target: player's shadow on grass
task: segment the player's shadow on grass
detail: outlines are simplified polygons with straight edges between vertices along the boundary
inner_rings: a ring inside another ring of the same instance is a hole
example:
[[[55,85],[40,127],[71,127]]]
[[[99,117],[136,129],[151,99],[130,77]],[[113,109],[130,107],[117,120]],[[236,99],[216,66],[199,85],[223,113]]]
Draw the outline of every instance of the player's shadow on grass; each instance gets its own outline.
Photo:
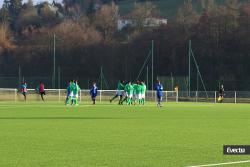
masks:
[[[126,117],[0,117],[0,120],[111,120],[122,119],[120,120],[125,119],[139,119],[141,118],[130,117],[132,118]]]

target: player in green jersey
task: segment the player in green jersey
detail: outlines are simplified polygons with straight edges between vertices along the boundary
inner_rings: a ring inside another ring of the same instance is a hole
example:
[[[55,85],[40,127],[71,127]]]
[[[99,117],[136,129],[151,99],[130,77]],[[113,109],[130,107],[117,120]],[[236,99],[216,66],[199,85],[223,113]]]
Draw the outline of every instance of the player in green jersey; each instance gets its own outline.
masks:
[[[80,91],[80,88],[77,81],[75,80],[73,84],[72,90],[73,94],[72,99],[72,104],[77,105],[78,105],[78,95]]]
[[[121,102],[122,105],[124,101],[126,101],[128,105],[129,104],[132,104],[133,90],[133,86],[131,85],[131,81],[128,81],[124,88],[125,93],[125,97]],[[131,90],[132,88],[132,92]]]
[[[141,94],[142,90],[142,86],[140,81],[138,84],[138,101],[140,106],[142,103],[142,92]]]
[[[138,80],[135,85],[134,83],[133,86],[134,91],[133,89],[134,100],[134,104],[136,104],[138,101],[140,103],[139,99],[140,89],[140,83]]]
[[[132,86],[131,82],[129,82],[127,88],[128,98],[127,103],[128,105],[132,105],[132,102],[134,90],[133,84]]]
[[[141,100],[140,101],[143,106],[145,103],[145,98],[146,90],[146,86],[144,82],[142,81],[140,85],[140,98]]]
[[[131,84],[130,80],[129,82],[126,83],[124,87],[125,97],[122,101],[121,103],[122,105],[125,100],[127,103],[128,103],[129,96],[128,98],[129,94],[129,89],[128,91],[129,84]]]
[[[119,97],[119,104],[118,102],[119,105],[123,103],[120,102],[122,102],[122,98],[124,93],[124,89],[125,85],[124,84],[124,80],[123,82],[122,80],[118,82],[118,84],[116,94],[113,98],[110,99],[110,103],[115,99],[118,97]]]

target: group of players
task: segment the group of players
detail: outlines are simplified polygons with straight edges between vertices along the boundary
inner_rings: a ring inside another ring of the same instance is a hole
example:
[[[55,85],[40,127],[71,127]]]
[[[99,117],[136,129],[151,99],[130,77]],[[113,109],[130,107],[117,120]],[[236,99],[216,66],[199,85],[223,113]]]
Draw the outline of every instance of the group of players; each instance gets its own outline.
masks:
[[[142,81],[137,80],[136,83],[132,84],[129,80],[126,84],[124,81],[120,81],[118,84],[116,94],[113,98],[110,99],[110,104],[115,98],[119,97],[119,105],[123,105],[124,101],[128,105],[136,104],[143,105],[145,104],[146,91],[147,89],[146,84]],[[157,80],[157,82],[155,86],[155,89],[157,97],[157,105],[158,107],[162,107],[161,102],[162,102],[163,92],[163,87],[159,80]]]
[[[146,84],[142,81],[137,80],[136,83],[132,84],[131,81],[128,81],[126,84],[125,81],[119,81],[117,88],[116,95],[112,98],[110,100],[110,104],[115,98],[119,97],[119,103],[117,104],[122,105],[125,101],[127,105],[138,104],[136,103],[143,105],[145,104]]]
[[[68,104],[75,105],[79,105],[78,102],[78,97],[80,90],[80,86],[79,88],[78,81],[76,80],[71,80],[68,84],[66,92],[67,96],[66,95],[65,105],[70,105]]]
[[[45,89],[45,87],[43,82],[40,82],[40,83],[35,90],[36,90],[37,93],[40,94],[42,101],[44,101]],[[27,84],[26,82],[22,82],[20,87],[20,91],[23,95],[24,97],[25,102],[27,98],[27,91],[28,93]]]
[[[68,86],[66,92],[67,95],[66,96],[65,105],[79,105],[78,101],[79,97],[80,90],[81,90],[78,84],[78,81],[76,80],[72,81],[71,80],[68,84]],[[93,104],[94,106],[96,102],[96,98],[98,93],[98,89],[95,82],[94,81],[91,89],[90,88],[90,93],[89,91]]]
[[[119,98],[119,100],[118,105],[123,105],[125,101],[127,105],[137,104],[142,105],[146,104],[145,103],[146,89],[147,89],[145,83],[142,81],[137,81],[133,85],[131,81],[126,82],[122,80],[118,82],[117,89],[115,96],[110,99],[111,104],[114,99]],[[65,102],[65,105],[78,105],[78,98],[80,90],[80,88],[77,81],[76,80],[68,82],[68,85],[66,93],[67,94]],[[157,83],[155,89],[157,93],[157,97],[158,101],[157,106],[161,107],[161,103],[163,94],[163,87],[159,80]],[[94,106],[96,103],[96,98],[98,94],[98,89],[95,82],[94,81],[89,93],[90,95]]]
[[[127,105],[137,104],[142,105],[146,104],[145,103],[146,90],[147,90],[146,84],[142,81],[137,80],[133,85],[131,81],[126,82],[124,81],[119,81],[118,84],[116,93],[114,97],[110,99],[110,103],[119,96],[119,105],[123,105],[125,101]],[[80,90],[81,90],[77,80],[73,80],[68,83],[68,85],[66,91],[66,96],[65,105],[79,105],[78,101],[79,97]],[[161,107],[161,103],[163,94],[163,87],[159,80],[157,83],[155,87],[156,92],[158,101],[157,106]],[[94,105],[96,102],[96,98],[98,94],[98,89],[95,82],[94,81],[92,87],[89,92],[93,103]],[[39,93],[41,97],[42,100],[44,101],[45,90],[44,85],[41,81],[40,84],[36,89],[37,93]],[[27,83],[23,82],[20,89],[23,95],[26,102],[27,87]]]
[[[77,80],[72,80],[68,82],[68,85],[66,91],[66,96],[65,105],[76,105],[80,104],[78,102],[80,90],[80,87]],[[27,98],[27,93],[28,91],[27,86],[28,88],[27,82],[22,82],[20,86],[20,92],[24,97],[25,102]],[[40,94],[42,100],[44,101],[45,89],[44,83],[42,82],[40,82],[40,83],[36,89],[35,89],[38,94]],[[91,99],[92,97],[93,104],[95,104],[95,100],[98,93],[97,92],[97,88],[96,83],[93,83],[93,85],[90,91]]]
[[[111,104],[114,99],[119,98],[119,105],[123,105],[125,101],[127,105],[137,104],[142,105],[146,104],[145,103],[146,90],[147,90],[146,84],[142,81],[137,80],[134,84],[130,81],[126,82],[122,80],[118,82],[117,89],[115,96],[110,99]],[[66,92],[66,96],[65,105],[78,105],[79,94],[80,92],[80,88],[77,80],[73,80],[68,83],[68,84]],[[161,105],[163,94],[163,87],[159,80],[157,80],[157,82],[155,86],[155,89],[157,97],[157,106],[159,107],[163,106]],[[93,103],[94,104],[96,104],[96,98],[98,94],[98,89],[95,82],[94,81],[92,87],[89,92]],[[40,81],[40,83],[35,90],[39,94],[40,94],[42,100],[44,101],[45,89],[44,83]],[[23,82],[20,87],[20,91],[23,95],[24,97],[25,102],[26,100],[27,88],[27,83]],[[225,93],[224,87],[225,86],[221,85],[219,92],[218,102],[222,103]],[[174,90],[177,91],[179,90]]]

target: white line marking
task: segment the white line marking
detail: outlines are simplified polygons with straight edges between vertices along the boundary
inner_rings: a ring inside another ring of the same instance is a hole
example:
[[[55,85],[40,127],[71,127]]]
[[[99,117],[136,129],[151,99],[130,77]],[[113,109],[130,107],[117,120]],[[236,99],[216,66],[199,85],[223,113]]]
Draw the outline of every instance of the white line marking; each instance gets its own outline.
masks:
[[[211,164],[201,165],[187,166],[188,167],[206,167],[217,166],[228,165],[235,164],[250,163],[250,160],[245,160],[247,161],[243,161],[229,162],[223,163]]]

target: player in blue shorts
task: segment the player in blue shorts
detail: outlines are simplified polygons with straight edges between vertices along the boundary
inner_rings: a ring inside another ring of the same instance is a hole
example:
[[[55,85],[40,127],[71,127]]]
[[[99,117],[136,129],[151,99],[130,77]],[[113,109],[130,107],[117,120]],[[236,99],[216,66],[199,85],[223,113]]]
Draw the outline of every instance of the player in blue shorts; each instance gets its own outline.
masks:
[[[92,101],[93,101],[93,105],[95,105],[96,101],[96,97],[98,94],[98,89],[95,82],[93,82],[93,85],[91,89],[90,88],[90,93]]]
[[[163,87],[159,80],[157,80],[157,83],[155,87],[157,98],[157,107],[162,107],[161,102],[162,102],[163,92]]]

